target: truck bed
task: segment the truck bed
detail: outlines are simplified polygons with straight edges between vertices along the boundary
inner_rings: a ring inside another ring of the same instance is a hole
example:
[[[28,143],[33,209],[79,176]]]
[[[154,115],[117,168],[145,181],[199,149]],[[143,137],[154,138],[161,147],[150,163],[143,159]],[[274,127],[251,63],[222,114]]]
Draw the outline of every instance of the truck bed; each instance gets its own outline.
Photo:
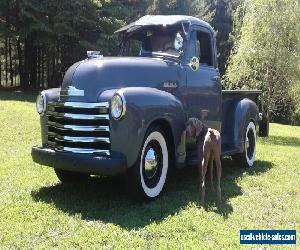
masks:
[[[259,95],[263,92],[259,90],[222,90],[222,95],[223,105],[225,100],[233,99],[235,100],[238,98],[248,98],[255,102],[257,105],[259,102]],[[223,107],[224,109],[224,106]]]
[[[233,122],[234,108],[236,107],[236,103],[245,98],[249,99],[256,103],[259,108],[260,104],[259,96],[262,92],[258,90],[222,90],[222,126],[221,130],[222,142],[222,156],[233,155],[239,152],[233,143],[230,139],[233,132]],[[197,155],[196,152],[188,152],[188,165],[194,165],[198,163]]]

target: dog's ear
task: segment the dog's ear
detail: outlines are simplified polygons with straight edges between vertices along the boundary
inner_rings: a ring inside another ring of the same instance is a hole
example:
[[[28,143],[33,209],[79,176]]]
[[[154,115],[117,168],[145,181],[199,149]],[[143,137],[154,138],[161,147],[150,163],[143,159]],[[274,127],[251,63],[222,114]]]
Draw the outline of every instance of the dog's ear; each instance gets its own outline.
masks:
[[[191,119],[190,117],[186,123],[186,127],[191,126],[195,127],[194,126],[195,120],[197,118],[193,118],[193,116]]]
[[[199,135],[202,131],[203,127],[203,123],[198,119],[197,118],[194,122],[194,124],[196,132],[196,136],[200,136]]]

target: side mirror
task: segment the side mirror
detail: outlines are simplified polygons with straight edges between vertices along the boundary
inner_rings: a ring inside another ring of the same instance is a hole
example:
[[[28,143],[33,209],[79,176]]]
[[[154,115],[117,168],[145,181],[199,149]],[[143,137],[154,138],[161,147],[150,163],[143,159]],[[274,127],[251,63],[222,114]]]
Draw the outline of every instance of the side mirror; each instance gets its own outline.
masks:
[[[180,33],[178,32],[175,37],[174,42],[174,47],[178,52],[182,51],[183,47],[183,41],[184,41]]]
[[[196,57],[192,57],[190,61],[190,64],[189,64],[192,69],[192,70],[197,71],[199,69],[200,65],[199,59]]]

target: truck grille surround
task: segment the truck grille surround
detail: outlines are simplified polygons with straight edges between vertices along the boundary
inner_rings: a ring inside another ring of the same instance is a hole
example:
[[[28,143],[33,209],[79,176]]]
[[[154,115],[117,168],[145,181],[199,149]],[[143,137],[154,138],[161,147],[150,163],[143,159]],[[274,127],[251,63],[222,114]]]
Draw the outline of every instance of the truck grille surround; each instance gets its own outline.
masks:
[[[65,102],[56,102],[58,103],[48,103],[48,109],[46,113],[48,120],[47,127],[48,125],[48,147],[49,147],[57,151],[78,153],[91,154],[95,154],[103,156],[110,157],[110,139],[109,116],[109,102],[97,103]]]

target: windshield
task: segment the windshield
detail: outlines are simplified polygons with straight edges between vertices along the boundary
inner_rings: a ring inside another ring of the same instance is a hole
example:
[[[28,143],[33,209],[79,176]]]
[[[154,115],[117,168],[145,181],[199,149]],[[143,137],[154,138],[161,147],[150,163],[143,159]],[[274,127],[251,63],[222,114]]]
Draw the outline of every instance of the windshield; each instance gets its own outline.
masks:
[[[183,49],[183,42],[184,44],[183,34],[181,26],[177,27],[173,27],[153,26],[154,27],[149,26],[147,27],[141,27],[141,28],[131,32],[125,36],[122,42],[122,48],[120,52],[120,56],[131,56],[135,57],[139,56],[148,57],[153,57],[161,55],[165,55],[178,58],[181,56]]]

